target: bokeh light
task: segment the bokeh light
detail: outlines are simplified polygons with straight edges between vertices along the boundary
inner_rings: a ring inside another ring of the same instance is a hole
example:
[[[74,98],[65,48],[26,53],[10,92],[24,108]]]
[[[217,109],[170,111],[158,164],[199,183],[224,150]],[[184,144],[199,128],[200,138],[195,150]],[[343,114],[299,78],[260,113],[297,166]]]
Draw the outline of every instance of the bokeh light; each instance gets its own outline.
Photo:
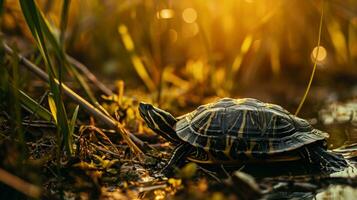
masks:
[[[46,169],[58,161],[74,157],[79,168],[66,170],[65,165],[58,166],[65,170],[80,171],[79,176],[62,176],[55,171],[50,173],[15,165],[7,170],[31,186],[38,183],[30,181],[41,179],[43,184],[36,186],[46,194],[63,192],[65,198],[82,197],[133,199],[145,198],[150,199],[214,199],[255,198],[237,193],[234,181],[223,184],[221,192],[214,180],[206,176],[194,165],[189,164],[172,174],[176,179],[153,176],[159,166],[152,165],[161,157],[168,157],[175,145],[158,135],[147,126],[138,109],[139,102],[144,101],[168,111],[180,119],[199,106],[227,97],[240,99],[252,98],[271,103],[266,106],[275,110],[274,103],[293,113],[332,134],[328,141],[330,148],[338,148],[345,144],[357,144],[354,121],[342,124],[333,118],[327,125],[324,115],[352,117],[346,108],[345,116],[335,109],[326,109],[333,105],[354,104],[357,96],[357,9],[357,0],[339,1],[234,0],[220,1],[188,0],[172,1],[120,1],[116,0],[90,1],[37,0],[33,1],[7,1],[3,3],[0,21],[3,49],[3,65],[0,69],[0,155],[6,155],[0,164],[20,158],[26,162],[52,154],[53,149],[65,150],[65,157],[54,156],[37,169]],[[50,90],[56,95],[58,87],[48,87],[48,82],[33,76],[34,66],[49,69],[48,76],[65,65],[66,69],[54,74],[62,78],[64,88],[70,96],[78,95],[74,102],[66,96],[58,112],[63,118],[64,133],[69,133],[79,137],[61,137],[56,147],[56,129],[46,128],[45,134],[37,133],[38,124],[21,123],[23,119],[45,120],[52,124],[51,107],[46,103],[37,109]],[[158,154],[147,163],[142,162],[142,156],[129,152],[131,142],[124,142],[125,138],[133,138],[144,152]],[[274,173],[263,175],[269,179],[258,179],[254,186],[271,185],[283,181],[275,178],[274,170],[268,170]],[[317,198],[329,198],[332,192],[319,187]],[[51,184],[58,177],[70,185],[62,192],[59,184]],[[76,115],[75,105],[81,102],[76,125],[87,129],[73,129]],[[12,124],[19,128],[15,136],[22,136],[21,144],[13,137]],[[275,190],[268,190],[262,198],[276,197]],[[82,179],[82,174],[95,174],[96,185],[92,179]],[[30,194],[25,191],[14,191],[16,196]],[[332,191],[342,198],[351,194]],[[80,184],[70,184],[74,178],[80,178]],[[24,55],[33,65],[25,59],[18,59],[17,54]],[[81,190],[84,184],[86,190],[77,195],[73,192]],[[70,154],[71,147],[78,147],[74,155]],[[222,125],[228,125],[231,119],[222,119],[216,122],[228,121]],[[17,185],[8,185],[10,193]],[[122,132],[124,137],[119,137],[114,132]],[[295,192],[288,188],[279,192]],[[114,129],[103,133],[102,128]],[[29,96],[39,101],[28,101]],[[86,107],[89,114],[81,113]],[[301,176],[297,176],[297,183],[301,182]],[[67,118],[66,111],[74,117]],[[6,154],[16,149],[16,154]],[[17,69],[20,64],[28,67]],[[82,102],[81,96],[90,102]],[[30,110],[21,109],[21,104]],[[290,182],[296,181],[292,175]],[[300,194],[311,196],[309,192]],[[15,173],[20,168],[22,173]],[[39,104],[33,108],[32,103]]]
[[[173,18],[175,14],[174,10],[170,9],[163,9],[157,12],[157,18],[160,19],[169,19]]]
[[[197,23],[189,23],[191,24],[187,24],[183,26],[182,34],[184,38],[188,38],[193,37],[198,34],[199,30],[199,27]]]
[[[183,10],[182,16],[183,20],[187,23],[194,23],[196,21],[197,17],[197,13],[195,9],[191,8],[187,8]]]
[[[327,56],[327,52],[325,48],[322,46],[318,46],[320,47],[315,47],[312,52],[311,54],[311,58],[314,63],[316,58],[317,62],[321,62],[325,60]]]

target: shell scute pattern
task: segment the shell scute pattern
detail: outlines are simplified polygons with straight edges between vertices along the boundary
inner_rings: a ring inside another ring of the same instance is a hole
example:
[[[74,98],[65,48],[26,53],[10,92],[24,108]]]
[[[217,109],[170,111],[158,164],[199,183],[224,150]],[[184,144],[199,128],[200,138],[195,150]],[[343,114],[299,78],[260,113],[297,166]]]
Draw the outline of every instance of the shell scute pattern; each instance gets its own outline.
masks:
[[[325,139],[326,135],[322,132],[311,127],[308,122],[292,115],[288,111],[277,105],[264,103],[255,99],[235,99],[225,98],[216,102],[198,107],[195,111],[178,121],[175,128],[178,136],[183,140],[195,146],[209,151],[213,154],[221,158],[228,157],[239,159],[236,157],[264,157],[268,154],[272,154],[296,149],[304,145]]]

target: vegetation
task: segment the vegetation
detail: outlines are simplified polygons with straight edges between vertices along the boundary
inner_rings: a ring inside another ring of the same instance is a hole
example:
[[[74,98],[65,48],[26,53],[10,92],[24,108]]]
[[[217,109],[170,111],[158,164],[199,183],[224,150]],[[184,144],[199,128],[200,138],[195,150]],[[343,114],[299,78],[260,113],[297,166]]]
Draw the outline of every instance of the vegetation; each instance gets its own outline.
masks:
[[[137,108],[140,101],[152,103],[179,116],[193,110],[199,105],[210,102],[221,97],[243,98],[250,97],[278,104],[330,133],[329,148],[348,147],[340,150],[353,160],[357,154],[355,150],[357,109],[356,94],[357,78],[357,2],[326,0],[302,1],[267,0],[187,1],[136,1],[114,0],[102,1],[70,0],[9,0],[0,2],[0,57],[0,199],[44,198],[117,199],[141,198],[146,199],[227,199],[251,199],[267,195],[272,198],[279,198],[279,191],[303,191],[312,195],[331,184],[356,186],[355,172],[346,179],[323,177],[298,177],[294,183],[287,182],[283,175],[275,179],[273,175],[243,175],[237,172],[228,180],[221,180],[193,163],[187,163],[182,169],[177,169],[174,177],[156,176],[158,171],[164,166],[174,146],[152,132],[141,118]],[[333,119],[341,116],[351,116],[342,123]],[[343,101],[348,101],[342,109],[336,109]],[[236,187],[249,182],[246,189]],[[306,184],[314,184],[314,188],[308,188]],[[291,184],[284,188],[281,183]],[[347,194],[357,193],[354,189]]]

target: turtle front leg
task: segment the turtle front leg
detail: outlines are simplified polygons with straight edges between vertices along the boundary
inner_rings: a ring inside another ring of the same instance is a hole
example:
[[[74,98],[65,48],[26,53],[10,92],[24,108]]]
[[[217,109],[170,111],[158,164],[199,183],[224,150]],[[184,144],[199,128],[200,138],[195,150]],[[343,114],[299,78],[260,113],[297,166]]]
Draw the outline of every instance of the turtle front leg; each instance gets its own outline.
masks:
[[[180,167],[185,159],[186,156],[191,152],[192,148],[193,147],[188,144],[179,144],[174,150],[172,154],[170,159],[167,164],[160,172],[166,176],[170,176],[173,175],[173,167],[175,166]]]

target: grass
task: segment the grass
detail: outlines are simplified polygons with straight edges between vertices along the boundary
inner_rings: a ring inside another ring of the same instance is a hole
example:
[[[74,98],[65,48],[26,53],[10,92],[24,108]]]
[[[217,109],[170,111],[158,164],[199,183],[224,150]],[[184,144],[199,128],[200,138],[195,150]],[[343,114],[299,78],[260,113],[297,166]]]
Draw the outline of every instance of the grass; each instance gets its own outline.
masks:
[[[54,102],[52,111],[56,110],[56,112],[52,113],[55,117],[57,125],[58,137],[58,154],[64,149],[67,155],[71,155],[73,150],[72,141],[72,137],[69,126],[67,120],[67,113],[62,99],[61,92],[61,87],[55,83],[55,79],[58,75],[53,65],[48,47],[48,43],[45,41],[49,41],[52,46],[59,52],[61,51],[56,44],[55,39],[51,33],[50,33],[46,23],[41,16],[42,16],[36,5],[34,1],[30,0],[31,1],[19,1],[25,18],[33,36],[37,44],[39,50],[43,58],[49,78],[50,91],[53,95]],[[60,158],[58,155],[58,160]],[[61,80],[60,83],[61,86]]]
[[[324,13],[324,3],[322,3],[321,10],[321,14],[320,19],[318,36],[317,47],[318,47],[316,53],[314,60],[314,64],[313,69],[311,73],[309,81],[304,94],[297,109],[296,110],[295,115],[298,115],[307,97],[308,93],[310,90],[311,86],[315,73],[317,66],[318,59],[317,59],[319,54],[321,39],[322,29]]]

